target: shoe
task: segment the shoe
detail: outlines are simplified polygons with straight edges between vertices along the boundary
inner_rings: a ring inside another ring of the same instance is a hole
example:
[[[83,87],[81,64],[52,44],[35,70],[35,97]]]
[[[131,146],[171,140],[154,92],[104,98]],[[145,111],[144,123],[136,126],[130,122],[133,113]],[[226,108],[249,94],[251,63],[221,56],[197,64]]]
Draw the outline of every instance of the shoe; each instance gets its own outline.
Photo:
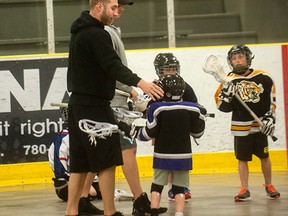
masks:
[[[114,200],[117,201],[132,201],[133,199],[134,198],[132,194],[125,191],[126,190],[119,189],[115,189],[114,194]]]
[[[189,201],[191,198],[191,196],[190,189],[186,187],[184,187],[184,189],[185,201]],[[175,196],[171,188],[168,192],[168,200],[171,201],[175,201]]]
[[[275,199],[280,198],[280,193],[276,190],[272,184],[268,184],[266,185],[264,184],[267,194],[267,197],[270,199]]]
[[[190,189],[186,187],[184,189],[185,201],[189,201],[191,198],[191,196]]]
[[[158,209],[156,208],[152,208],[151,211],[150,216],[158,216],[159,214]]]
[[[90,201],[89,197],[85,198],[86,197],[81,197],[79,201],[78,212],[79,210],[79,215],[104,215],[104,211],[99,209],[93,205]]]
[[[132,215],[143,216],[145,216],[145,213],[151,213],[151,206],[150,208],[151,203],[149,199],[148,198],[147,193],[143,192],[133,203]],[[160,207],[158,210],[158,214],[160,214],[165,213],[168,209],[164,207]]]
[[[175,196],[171,188],[168,192],[168,200],[171,201],[175,201]]]
[[[242,202],[246,201],[251,200],[250,194],[249,189],[248,191],[245,187],[241,187],[241,189],[238,195],[236,196],[235,196],[234,200],[235,198],[235,202]]]
[[[117,212],[112,215],[113,216],[124,216],[124,214],[122,212],[116,211]]]

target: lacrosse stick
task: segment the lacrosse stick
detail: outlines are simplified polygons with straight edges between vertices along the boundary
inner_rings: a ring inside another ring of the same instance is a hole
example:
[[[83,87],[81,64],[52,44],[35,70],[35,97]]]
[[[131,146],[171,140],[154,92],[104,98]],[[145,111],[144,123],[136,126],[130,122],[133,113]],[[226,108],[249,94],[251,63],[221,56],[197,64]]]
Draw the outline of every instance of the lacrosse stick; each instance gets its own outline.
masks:
[[[79,120],[78,125],[81,131],[82,131],[88,134],[89,140],[91,143],[92,146],[94,144],[96,148],[97,143],[96,138],[106,139],[105,136],[111,136],[113,132],[114,133],[118,133],[118,126],[113,124],[102,122],[97,122],[92,120],[86,119],[81,119],[83,120]]]
[[[124,122],[129,125],[133,125],[132,124],[135,119],[142,118],[143,114],[143,113],[136,111],[131,111],[123,108],[119,108],[113,107],[112,110],[113,108],[114,115],[117,120],[120,121]]]
[[[220,61],[219,60],[217,56],[213,54],[210,54],[206,56],[203,61],[202,66],[203,71],[214,76],[215,79],[219,82],[224,84],[228,84],[231,80],[231,78],[227,77],[225,71],[224,72],[224,67]],[[235,96],[236,98],[250,114],[259,124],[262,128],[263,124],[262,122],[255,113],[251,110],[247,104],[243,101],[242,100],[237,92],[235,92]],[[278,138],[273,135],[271,137],[273,141],[276,141]]]
[[[51,102],[50,104],[51,106],[64,107],[68,107],[68,103],[56,102]],[[129,97],[130,97],[130,94],[126,92],[116,89],[115,88],[115,93],[117,93],[124,96]]]
[[[129,97],[132,96],[128,93],[118,89],[115,89],[115,93],[117,93],[123,96]]]

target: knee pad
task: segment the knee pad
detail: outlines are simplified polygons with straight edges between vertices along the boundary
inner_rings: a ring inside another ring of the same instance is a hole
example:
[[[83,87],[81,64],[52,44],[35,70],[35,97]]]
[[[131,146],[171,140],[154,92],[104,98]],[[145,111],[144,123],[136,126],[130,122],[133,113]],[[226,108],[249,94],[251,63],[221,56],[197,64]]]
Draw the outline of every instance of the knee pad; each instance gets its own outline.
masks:
[[[180,194],[184,194],[184,187],[173,185],[172,186],[172,190],[174,195]]]
[[[154,183],[152,183],[150,193],[152,193],[154,191],[159,193],[160,194],[161,194],[164,187],[164,186],[159,185]]]

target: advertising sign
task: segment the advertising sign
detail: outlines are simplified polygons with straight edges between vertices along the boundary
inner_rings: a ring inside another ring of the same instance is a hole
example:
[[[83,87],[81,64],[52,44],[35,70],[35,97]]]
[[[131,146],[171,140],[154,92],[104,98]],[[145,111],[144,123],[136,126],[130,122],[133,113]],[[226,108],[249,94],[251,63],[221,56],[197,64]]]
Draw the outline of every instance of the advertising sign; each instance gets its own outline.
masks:
[[[66,89],[67,61],[67,57],[37,57],[39,58],[21,59],[1,59],[0,62],[0,164],[5,164],[42,161],[47,161],[47,151],[56,133],[63,129],[64,124],[59,111],[59,107],[51,107],[50,102],[64,102],[68,97]]]

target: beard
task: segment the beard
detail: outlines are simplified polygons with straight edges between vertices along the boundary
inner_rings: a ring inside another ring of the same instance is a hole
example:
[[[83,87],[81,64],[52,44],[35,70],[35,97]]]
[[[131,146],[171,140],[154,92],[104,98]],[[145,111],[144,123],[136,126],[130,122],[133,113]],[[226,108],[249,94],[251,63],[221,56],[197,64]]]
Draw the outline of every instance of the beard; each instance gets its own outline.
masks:
[[[234,68],[233,66],[233,71],[232,72],[240,75],[244,74],[249,68],[248,66],[244,66],[240,64],[236,65]]]
[[[105,25],[109,25],[113,23],[114,22],[114,18],[112,16],[108,16],[106,12],[106,8],[107,9],[105,5],[104,4],[104,9],[100,17],[100,21]]]

